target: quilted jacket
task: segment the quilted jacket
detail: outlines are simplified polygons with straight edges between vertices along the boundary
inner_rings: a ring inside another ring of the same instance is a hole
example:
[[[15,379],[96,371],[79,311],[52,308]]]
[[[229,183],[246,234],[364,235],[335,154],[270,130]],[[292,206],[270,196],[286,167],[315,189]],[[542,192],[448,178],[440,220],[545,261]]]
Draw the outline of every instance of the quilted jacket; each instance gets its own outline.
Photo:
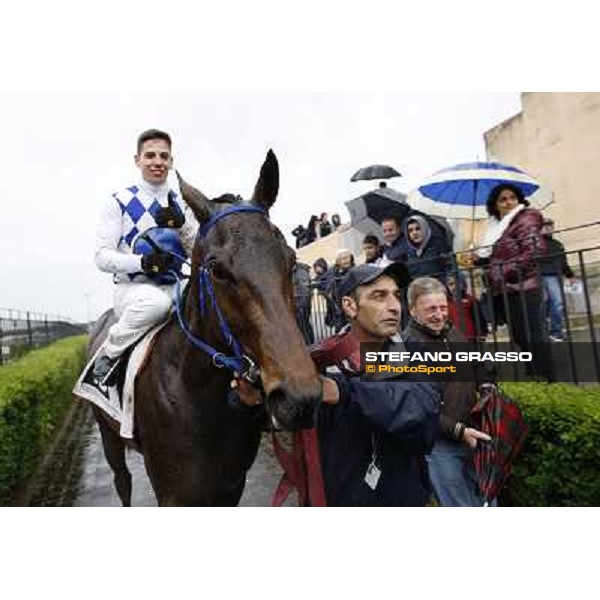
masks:
[[[494,244],[492,253],[489,260],[489,269],[488,273],[493,295],[501,294],[505,285],[507,293],[539,289],[541,285],[539,262],[539,257],[546,254],[546,239],[541,235],[542,221],[542,214],[536,209],[527,208],[518,213],[504,232],[501,238]]]

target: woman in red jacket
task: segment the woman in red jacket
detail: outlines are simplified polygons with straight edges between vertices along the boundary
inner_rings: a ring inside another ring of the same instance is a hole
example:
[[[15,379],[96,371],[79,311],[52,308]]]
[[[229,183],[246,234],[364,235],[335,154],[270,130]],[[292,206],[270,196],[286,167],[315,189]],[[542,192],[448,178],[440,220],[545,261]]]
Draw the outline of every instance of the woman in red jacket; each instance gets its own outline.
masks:
[[[554,371],[548,343],[543,307],[543,290],[538,259],[545,253],[546,243],[541,233],[543,219],[539,210],[531,208],[519,187],[508,184],[500,184],[493,189],[487,201],[487,208],[490,218],[483,245],[478,253],[487,268],[492,294],[502,302],[506,293],[505,310],[513,341],[524,351],[533,351],[534,355],[532,374],[550,381],[554,381]]]

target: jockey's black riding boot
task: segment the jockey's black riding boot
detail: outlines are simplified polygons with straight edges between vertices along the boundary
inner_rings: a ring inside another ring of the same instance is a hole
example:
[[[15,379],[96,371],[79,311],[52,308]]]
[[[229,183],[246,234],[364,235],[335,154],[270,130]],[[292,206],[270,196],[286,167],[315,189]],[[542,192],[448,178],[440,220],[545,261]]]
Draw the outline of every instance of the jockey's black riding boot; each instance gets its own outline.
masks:
[[[96,359],[94,363],[93,374],[96,381],[105,386],[109,386],[114,384],[116,376],[116,367],[119,360],[118,358],[112,359],[104,353],[101,353]]]

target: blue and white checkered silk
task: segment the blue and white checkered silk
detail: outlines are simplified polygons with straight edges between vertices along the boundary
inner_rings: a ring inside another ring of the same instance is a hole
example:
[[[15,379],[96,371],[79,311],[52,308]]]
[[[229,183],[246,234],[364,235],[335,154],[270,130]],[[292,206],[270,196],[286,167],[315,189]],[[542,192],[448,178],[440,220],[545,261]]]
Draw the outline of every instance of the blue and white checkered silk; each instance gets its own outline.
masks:
[[[168,195],[181,208],[178,193],[170,189],[160,197],[153,196],[138,186],[134,185],[112,194],[122,211],[122,231],[118,246],[119,251],[131,253],[134,240],[140,234],[153,227],[157,227],[155,216],[160,209],[168,206]],[[139,274],[129,274],[127,279],[132,280]],[[122,280],[121,276],[115,280]]]

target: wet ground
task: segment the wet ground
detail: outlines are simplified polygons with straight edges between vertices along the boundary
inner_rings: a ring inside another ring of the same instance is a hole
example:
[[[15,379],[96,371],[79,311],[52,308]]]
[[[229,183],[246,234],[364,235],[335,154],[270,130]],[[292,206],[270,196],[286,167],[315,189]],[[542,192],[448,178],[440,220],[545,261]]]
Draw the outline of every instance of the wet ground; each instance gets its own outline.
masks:
[[[16,504],[30,506],[80,506],[119,507],[120,503],[113,485],[112,473],[104,457],[99,432],[88,405],[82,402],[77,402],[70,416],[69,422],[30,481],[26,489],[22,490]],[[281,475],[281,470],[273,454],[270,440],[263,438],[257,459],[249,473],[245,490],[240,503],[241,506],[269,506],[275,489]],[[156,499],[146,475],[142,456],[133,451],[128,451],[127,461],[133,476],[133,488],[132,503],[134,507],[144,507],[157,506]]]

